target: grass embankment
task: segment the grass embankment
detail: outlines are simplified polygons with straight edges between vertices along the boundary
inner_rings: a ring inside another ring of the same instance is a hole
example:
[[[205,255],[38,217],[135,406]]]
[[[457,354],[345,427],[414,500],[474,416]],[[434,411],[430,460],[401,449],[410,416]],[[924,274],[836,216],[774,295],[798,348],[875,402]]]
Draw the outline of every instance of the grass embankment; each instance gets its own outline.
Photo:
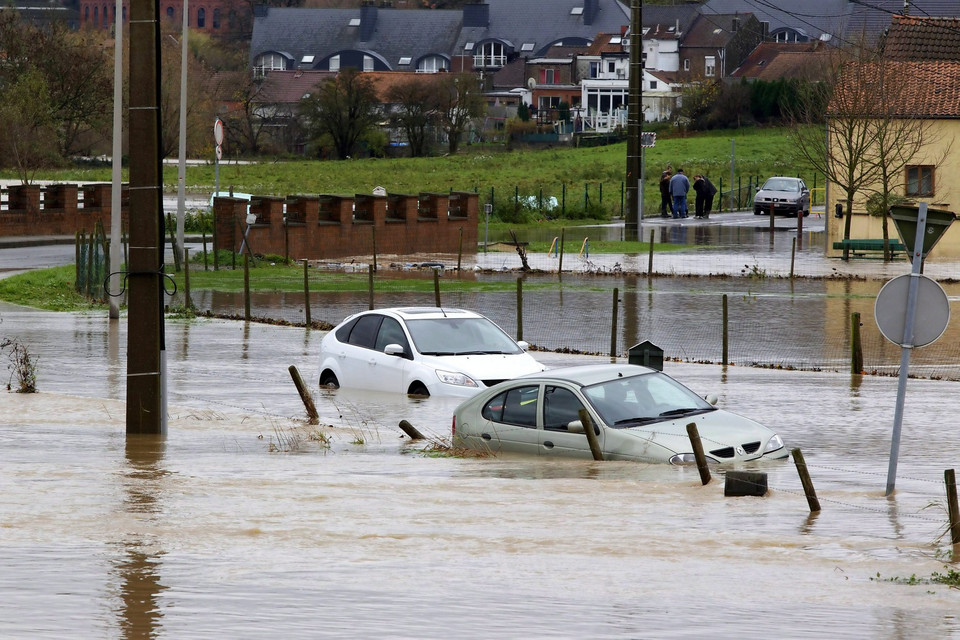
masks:
[[[564,198],[564,184],[567,206],[572,210],[582,202],[586,185],[592,203],[599,201],[599,184],[603,185],[604,208],[613,215],[619,214],[620,191],[626,165],[626,143],[590,148],[554,147],[549,149],[508,151],[500,145],[471,145],[456,155],[429,158],[365,159],[320,162],[316,160],[262,161],[252,164],[220,164],[220,188],[261,195],[281,195],[322,193],[341,194],[368,193],[378,185],[393,193],[477,191],[485,203],[493,190],[496,201],[504,206],[514,195],[539,197],[542,188],[544,197]],[[732,153],[735,177],[745,188],[749,176],[801,175],[811,186],[814,182],[812,172],[798,159],[785,128],[744,129],[706,132],[682,136],[659,133],[655,147],[645,149],[645,209],[650,213],[659,207],[658,175],[668,163],[675,169],[683,167],[689,177],[701,172],[729,189]],[[110,166],[94,169],[67,169],[37,174],[37,179],[72,183],[110,180]],[[212,164],[186,167],[186,189],[190,192],[213,192],[216,167]],[[164,166],[165,191],[172,193],[177,189],[177,165]]]
[[[15,304],[54,311],[79,311],[102,308],[106,305],[90,301],[75,290],[75,267],[71,265],[30,271],[0,280],[0,300]]]

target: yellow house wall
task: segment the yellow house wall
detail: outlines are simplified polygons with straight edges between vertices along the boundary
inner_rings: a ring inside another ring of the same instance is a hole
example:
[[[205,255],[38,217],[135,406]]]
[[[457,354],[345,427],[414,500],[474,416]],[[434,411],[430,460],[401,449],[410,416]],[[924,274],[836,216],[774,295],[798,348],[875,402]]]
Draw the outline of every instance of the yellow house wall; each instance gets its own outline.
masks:
[[[937,160],[946,154],[945,158],[935,170],[934,197],[916,200],[927,202],[931,207],[948,210],[960,214],[960,120],[939,120],[933,124],[929,132],[929,139],[933,141],[909,164],[914,165],[937,164]],[[854,201],[850,238],[878,239],[883,237],[881,218],[868,215],[865,210],[865,200],[876,186],[872,189],[866,189],[858,193]],[[837,219],[834,215],[838,201],[845,207],[845,192],[832,182],[828,186],[828,199],[826,211],[827,254],[831,256],[842,256],[842,251],[833,249],[833,242],[843,239],[845,219]],[[930,254],[940,257],[960,258],[960,222],[953,224]],[[890,239],[897,240],[899,236],[893,221],[888,219]],[[905,185],[905,175],[901,174],[894,191],[903,194]]]

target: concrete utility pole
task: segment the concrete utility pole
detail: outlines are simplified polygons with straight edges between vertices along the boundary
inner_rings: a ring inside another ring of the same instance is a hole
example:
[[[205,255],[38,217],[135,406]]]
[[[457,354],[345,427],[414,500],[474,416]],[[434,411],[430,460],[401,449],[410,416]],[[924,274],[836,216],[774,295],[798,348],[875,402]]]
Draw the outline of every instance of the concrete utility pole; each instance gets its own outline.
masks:
[[[163,300],[163,251],[162,168],[160,154],[160,16],[158,0],[139,0],[130,3],[130,88],[129,111],[130,163],[129,252],[128,278],[129,292],[126,415],[126,434],[161,434],[166,433],[165,370]]]
[[[629,64],[628,110],[626,179],[625,239],[635,241],[639,239],[639,182],[641,178],[640,139],[643,118],[642,111],[642,82],[643,76],[642,53],[642,17],[641,0],[631,0],[631,14]]]

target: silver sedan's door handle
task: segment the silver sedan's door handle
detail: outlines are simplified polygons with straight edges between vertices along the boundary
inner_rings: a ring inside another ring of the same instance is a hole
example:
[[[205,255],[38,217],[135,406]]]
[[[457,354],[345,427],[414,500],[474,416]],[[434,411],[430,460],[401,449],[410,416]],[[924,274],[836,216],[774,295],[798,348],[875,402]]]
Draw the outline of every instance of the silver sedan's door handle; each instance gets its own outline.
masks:
[[[552,441],[544,441],[543,444],[544,447],[548,449],[552,449],[554,447],[554,443],[553,445]]]

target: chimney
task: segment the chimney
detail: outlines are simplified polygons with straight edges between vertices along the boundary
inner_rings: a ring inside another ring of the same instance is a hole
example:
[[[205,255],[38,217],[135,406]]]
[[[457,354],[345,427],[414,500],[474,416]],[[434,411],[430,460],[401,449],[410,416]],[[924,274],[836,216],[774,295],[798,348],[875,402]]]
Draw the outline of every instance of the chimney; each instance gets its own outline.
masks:
[[[463,7],[463,27],[487,28],[489,25],[489,5],[484,2],[465,4]]]
[[[599,8],[599,0],[584,0],[583,19],[585,25],[592,25],[597,15]]]
[[[734,17],[732,21],[732,26],[731,31],[734,33],[738,32],[740,24],[740,20],[739,17]]]
[[[372,0],[367,0],[360,6],[360,41],[371,41],[376,28],[377,12],[377,8]]]

